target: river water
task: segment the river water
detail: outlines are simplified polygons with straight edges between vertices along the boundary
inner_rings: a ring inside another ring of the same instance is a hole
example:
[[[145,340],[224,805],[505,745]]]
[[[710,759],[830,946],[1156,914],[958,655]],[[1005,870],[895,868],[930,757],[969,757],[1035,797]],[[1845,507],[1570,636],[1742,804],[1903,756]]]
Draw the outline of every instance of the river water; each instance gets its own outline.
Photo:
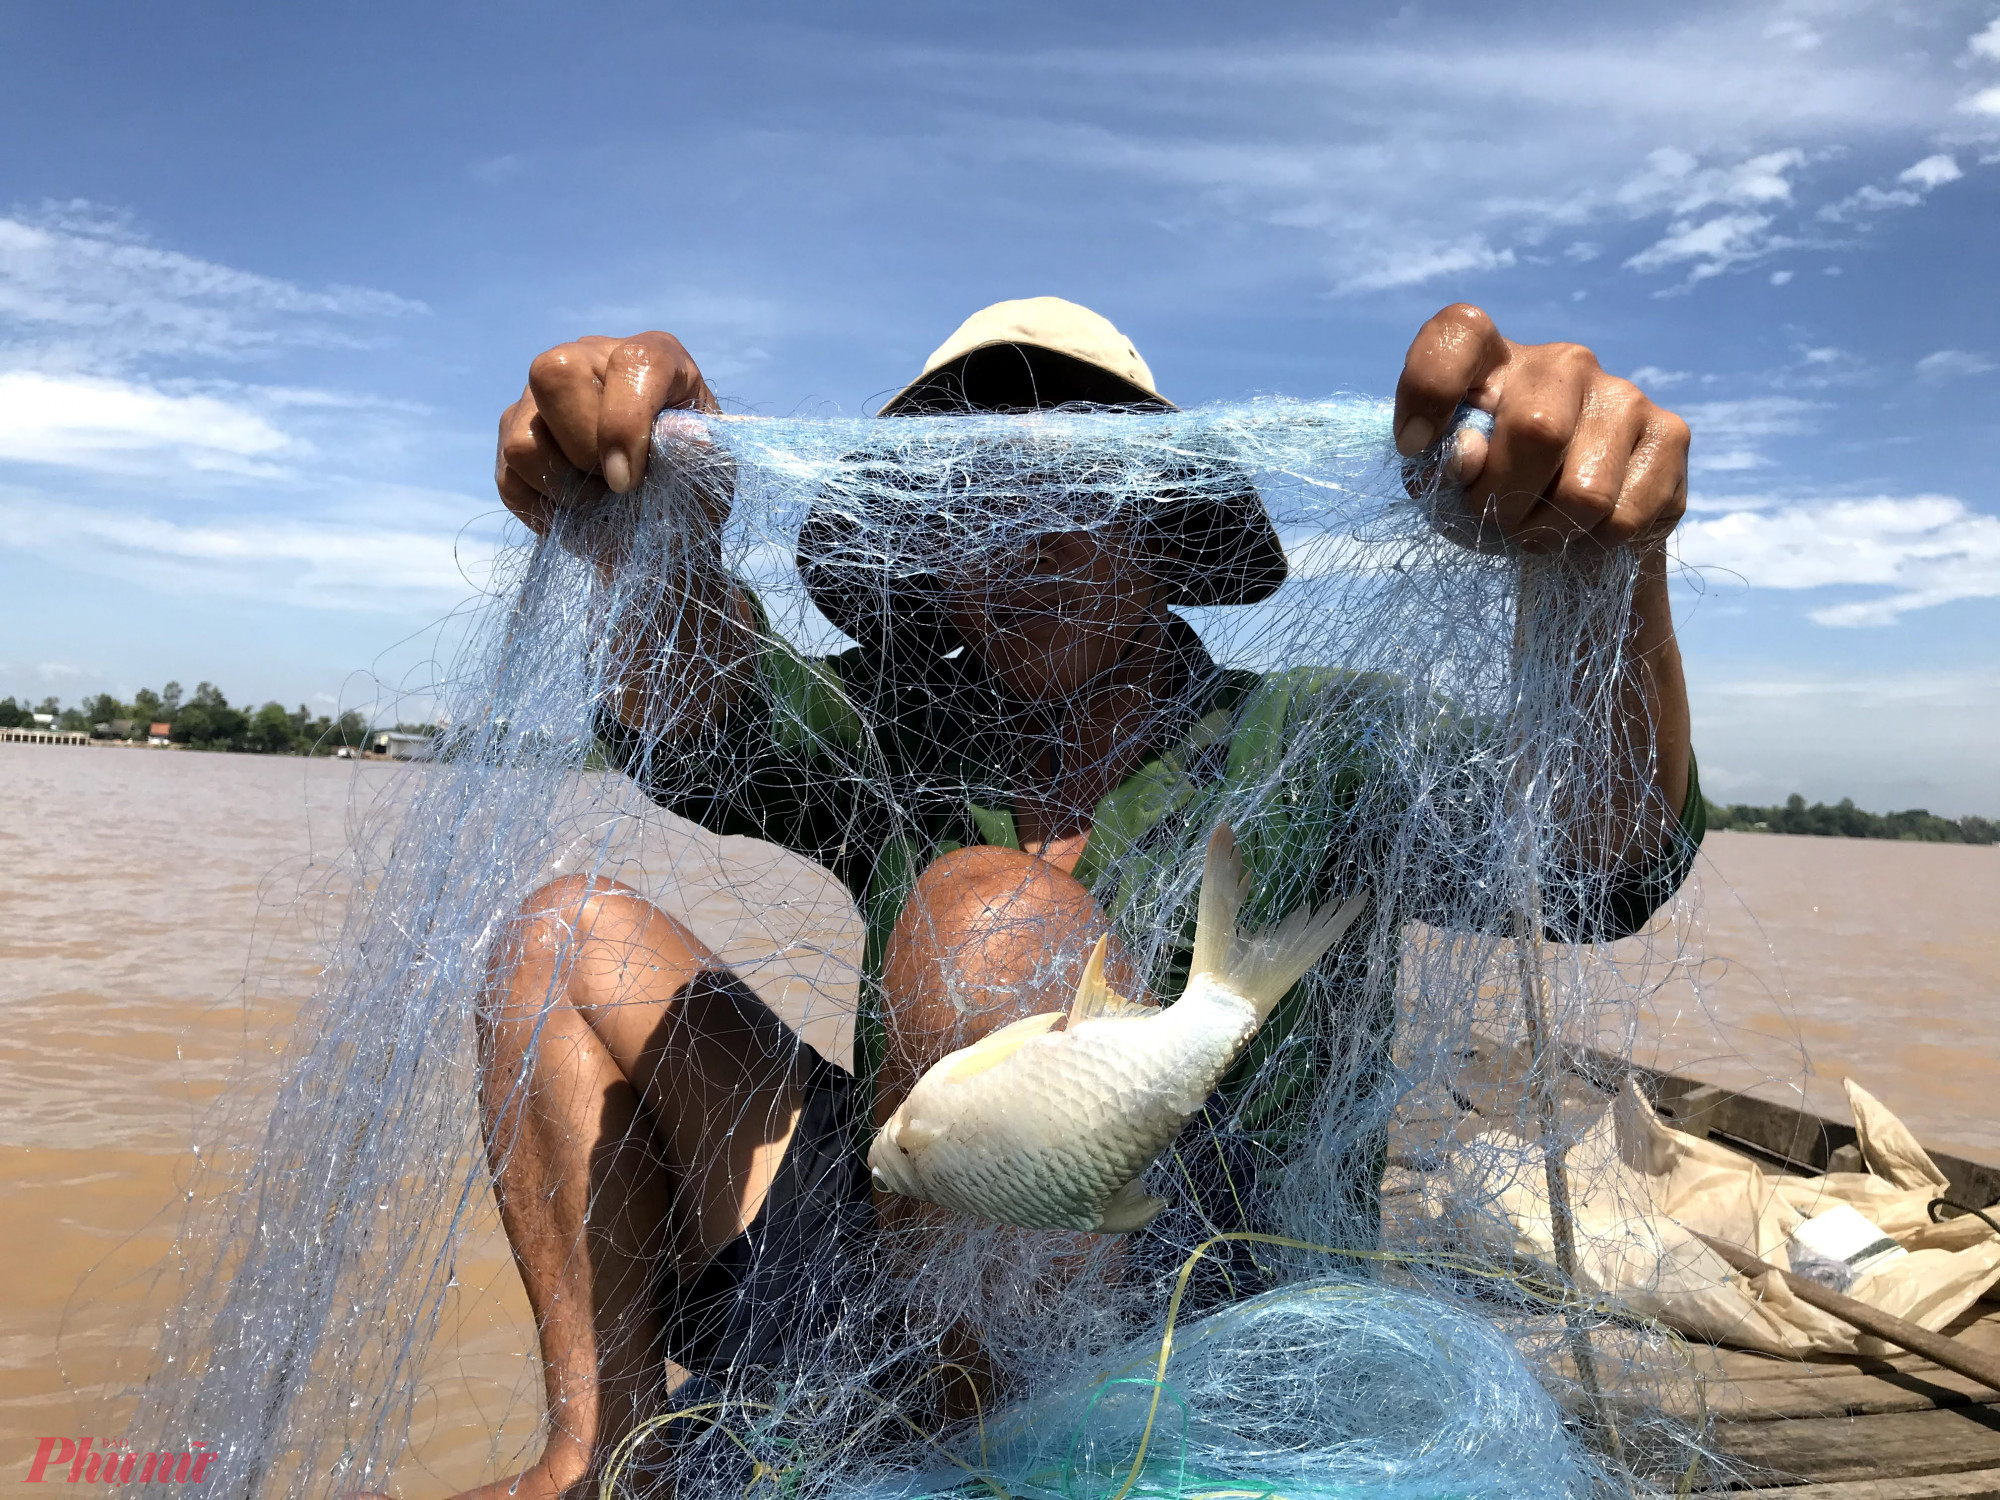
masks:
[[[0,1123],[0,1488],[13,1489],[43,1435],[117,1434],[121,1393],[144,1371],[149,1325],[174,1283],[162,1275],[205,1116],[229,1085],[270,1076],[275,1035],[307,988],[347,905],[342,852],[376,799],[394,794],[396,766],[129,749],[2,746],[0,759]],[[1840,1114],[1838,1079],[1852,1073],[1932,1144],[2000,1161],[2000,921],[2000,850],[1718,833],[1710,838],[1701,872],[1703,963],[1655,997],[1639,1047],[1642,1058],[1777,1096],[1802,1090],[1814,1107]],[[458,1287],[420,1404],[413,1452],[397,1476],[399,1493],[414,1500],[503,1474],[532,1449],[539,1402],[528,1311],[489,1206],[458,1262]],[[748,977],[834,1057],[846,1049],[838,979],[776,964]],[[817,950],[852,943],[856,929],[828,880],[765,861],[756,877],[785,888],[789,910],[813,913]],[[751,958],[777,940],[724,897],[682,909],[726,959]],[[757,858],[709,848],[703,859]]]

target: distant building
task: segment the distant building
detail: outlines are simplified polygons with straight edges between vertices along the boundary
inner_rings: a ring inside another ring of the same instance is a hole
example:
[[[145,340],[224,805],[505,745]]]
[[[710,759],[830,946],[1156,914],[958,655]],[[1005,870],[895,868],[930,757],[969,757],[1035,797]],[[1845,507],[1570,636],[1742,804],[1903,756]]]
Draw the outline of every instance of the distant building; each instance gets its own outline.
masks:
[[[433,741],[429,735],[391,731],[375,734],[373,747],[375,752],[394,760],[413,760],[427,757],[431,749]]]
[[[147,742],[148,746],[170,746],[171,722],[154,722],[149,725]]]

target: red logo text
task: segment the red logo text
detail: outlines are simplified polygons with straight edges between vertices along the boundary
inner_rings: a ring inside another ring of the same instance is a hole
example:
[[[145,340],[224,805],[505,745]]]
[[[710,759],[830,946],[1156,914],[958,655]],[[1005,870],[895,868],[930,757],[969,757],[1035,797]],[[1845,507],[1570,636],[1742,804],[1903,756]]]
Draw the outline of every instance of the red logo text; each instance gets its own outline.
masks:
[[[205,1443],[193,1443],[187,1451],[138,1453],[119,1440],[108,1442],[100,1449],[95,1438],[42,1437],[26,1478],[28,1483],[63,1482],[197,1484],[203,1482],[219,1455]]]

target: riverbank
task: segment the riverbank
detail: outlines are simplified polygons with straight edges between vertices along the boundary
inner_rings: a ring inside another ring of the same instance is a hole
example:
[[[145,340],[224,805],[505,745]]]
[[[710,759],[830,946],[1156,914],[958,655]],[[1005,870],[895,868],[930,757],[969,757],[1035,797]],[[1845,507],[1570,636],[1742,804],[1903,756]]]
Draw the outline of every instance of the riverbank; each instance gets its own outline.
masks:
[[[226,744],[197,744],[106,738],[87,733],[30,729],[0,729],[0,744],[83,746],[135,751],[192,753],[208,755],[239,755],[259,759],[304,759],[400,761],[420,758],[414,753],[396,753],[352,746],[337,746],[308,750],[293,749],[265,750]],[[428,745],[428,737],[412,735],[391,735],[387,737],[409,741],[422,739]],[[380,732],[370,731],[371,739],[383,737]]]

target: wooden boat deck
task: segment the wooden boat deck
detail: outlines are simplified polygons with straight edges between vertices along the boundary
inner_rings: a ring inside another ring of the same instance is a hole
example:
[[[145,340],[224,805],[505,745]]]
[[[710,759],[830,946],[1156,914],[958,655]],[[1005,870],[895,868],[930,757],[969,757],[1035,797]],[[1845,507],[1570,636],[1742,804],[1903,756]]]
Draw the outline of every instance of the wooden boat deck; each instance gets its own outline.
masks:
[[[1884,1359],[1828,1359],[1805,1362],[1731,1350],[1699,1349],[1704,1400],[1717,1421],[1716,1445],[1745,1465],[1758,1491],[1800,1500],[1921,1500],[1931,1497],[2000,1497],[2000,1393],[1910,1354]],[[2000,1308],[1982,1301],[1947,1331],[1969,1344],[2000,1354]]]

